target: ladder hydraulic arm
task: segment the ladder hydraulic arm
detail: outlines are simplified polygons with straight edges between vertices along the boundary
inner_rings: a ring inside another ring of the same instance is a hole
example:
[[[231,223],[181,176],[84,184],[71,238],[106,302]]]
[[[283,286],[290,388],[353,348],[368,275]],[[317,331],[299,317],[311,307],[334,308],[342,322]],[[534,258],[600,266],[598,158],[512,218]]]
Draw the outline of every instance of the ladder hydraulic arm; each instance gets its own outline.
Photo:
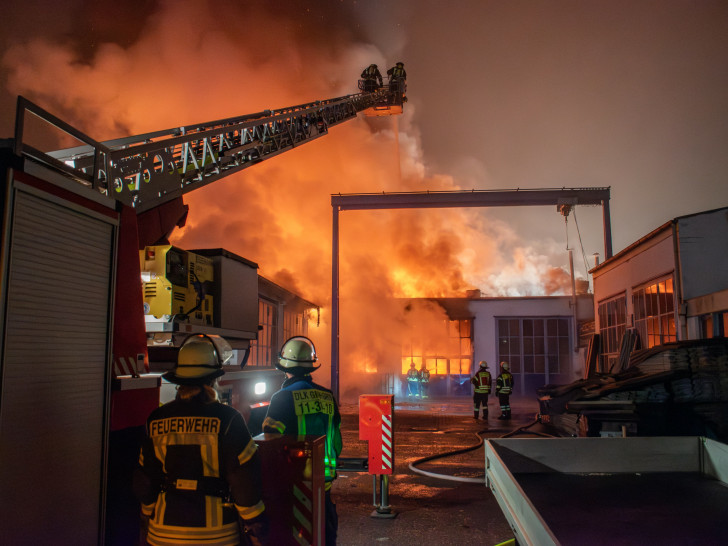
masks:
[[[354,118],[359,112],[377,109],[379,113],[391,106],[393,114],[401,112],[403,94],[401,90],[386,86],[372,92],[355,94],[279,109],[144,134],[103,142],[94,141],[26,99],[19,97],[16,127],[16,155],[26,154],[64,171],[78,180],[141,212],[154,208],[203,186],[326,134],[329,127]],[[42,153],[23,142],[23,119],[28,111],[86,144],[80,146],[47,153]]]

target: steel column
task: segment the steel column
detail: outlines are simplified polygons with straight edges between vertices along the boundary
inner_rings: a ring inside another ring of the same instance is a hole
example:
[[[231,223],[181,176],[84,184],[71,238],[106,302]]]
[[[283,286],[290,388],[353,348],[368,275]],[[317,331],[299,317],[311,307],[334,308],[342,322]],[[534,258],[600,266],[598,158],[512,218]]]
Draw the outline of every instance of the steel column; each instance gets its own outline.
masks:
[[[333,206],[332,237],[332,309],[331,332],[331,389],[336,400],[339,400],[339,292],[339,241],[338,220],[339,206]]]

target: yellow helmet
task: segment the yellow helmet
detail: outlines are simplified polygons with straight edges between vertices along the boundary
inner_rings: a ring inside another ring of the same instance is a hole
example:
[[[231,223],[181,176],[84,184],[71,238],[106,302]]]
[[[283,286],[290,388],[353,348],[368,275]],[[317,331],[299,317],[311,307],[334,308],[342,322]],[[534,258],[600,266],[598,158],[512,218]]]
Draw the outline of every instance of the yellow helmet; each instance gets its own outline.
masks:
[[[178,352],[176,366],[171,370],[163,374],[163,378],[169,382],[181,385],[196,385],[208,383],[224,374],[222,367],[232,356],[232,350],[227,342],[219,336],[214,335],[194,334],[185,339]]]
[[[315,348],[313,342],[305,336],[295,336],[288,339],[282,346],[276,366],[279,370],[296,375],[302,375],[318,369],[321,365],[313,366],[317,359]]]

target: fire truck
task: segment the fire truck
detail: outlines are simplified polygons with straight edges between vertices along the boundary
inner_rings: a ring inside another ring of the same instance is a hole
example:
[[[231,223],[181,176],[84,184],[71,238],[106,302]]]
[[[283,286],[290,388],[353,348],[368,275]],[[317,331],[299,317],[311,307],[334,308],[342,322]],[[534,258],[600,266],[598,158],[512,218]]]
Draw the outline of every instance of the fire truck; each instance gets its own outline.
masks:
[[[0,140],[0,170],[4,179],[1,272],[0,494],[4,500],[0,520],[4,540],[14,544],[132,544],[138,515],[130,484],[144,423],[150,411],[160,404],[161,371],[174,362],[176,350],[189,333],[220,334],[239,354],[223,378],[228,401],[251,418],[250,406],[265,404],[272,391],[275,370],[250,370],[244,367],[258,332],[258,265],[222,249],[182,250],[168,244],[168,236],[184,223],[187,211],[182,195],[325,135],[332,126],[357,118],[357,114],[386,115],[401,113],[406,94],[403,80],[372,91],[102,142],[97,141],[25,98],[18,97],[14,138]],[[250,387],[263,382],[272,387],[256,399]]]

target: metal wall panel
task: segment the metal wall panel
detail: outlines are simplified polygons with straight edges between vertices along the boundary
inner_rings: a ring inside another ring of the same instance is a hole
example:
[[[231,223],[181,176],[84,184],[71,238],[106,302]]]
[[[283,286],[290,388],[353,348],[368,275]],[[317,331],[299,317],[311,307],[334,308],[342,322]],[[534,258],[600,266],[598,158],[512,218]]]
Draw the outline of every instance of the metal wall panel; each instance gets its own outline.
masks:
[[[728,290],[728,277],[725,273],[728,269],[728,207],[717,210],[693,215],[678,219],[678,232],[679,252],[682,281],[683,299],[688,300],[699,297]]]
[[[0,492],[3,502],[0,518],[3,540],[13,544],[95,544],[99,541],[101,521],[108,354],[110,321],[109,316],[115,227],[112,220],[65,205],[57,198],[44,198],[42,193],[16,190],[15,194],[8,266],[0,412]]]

